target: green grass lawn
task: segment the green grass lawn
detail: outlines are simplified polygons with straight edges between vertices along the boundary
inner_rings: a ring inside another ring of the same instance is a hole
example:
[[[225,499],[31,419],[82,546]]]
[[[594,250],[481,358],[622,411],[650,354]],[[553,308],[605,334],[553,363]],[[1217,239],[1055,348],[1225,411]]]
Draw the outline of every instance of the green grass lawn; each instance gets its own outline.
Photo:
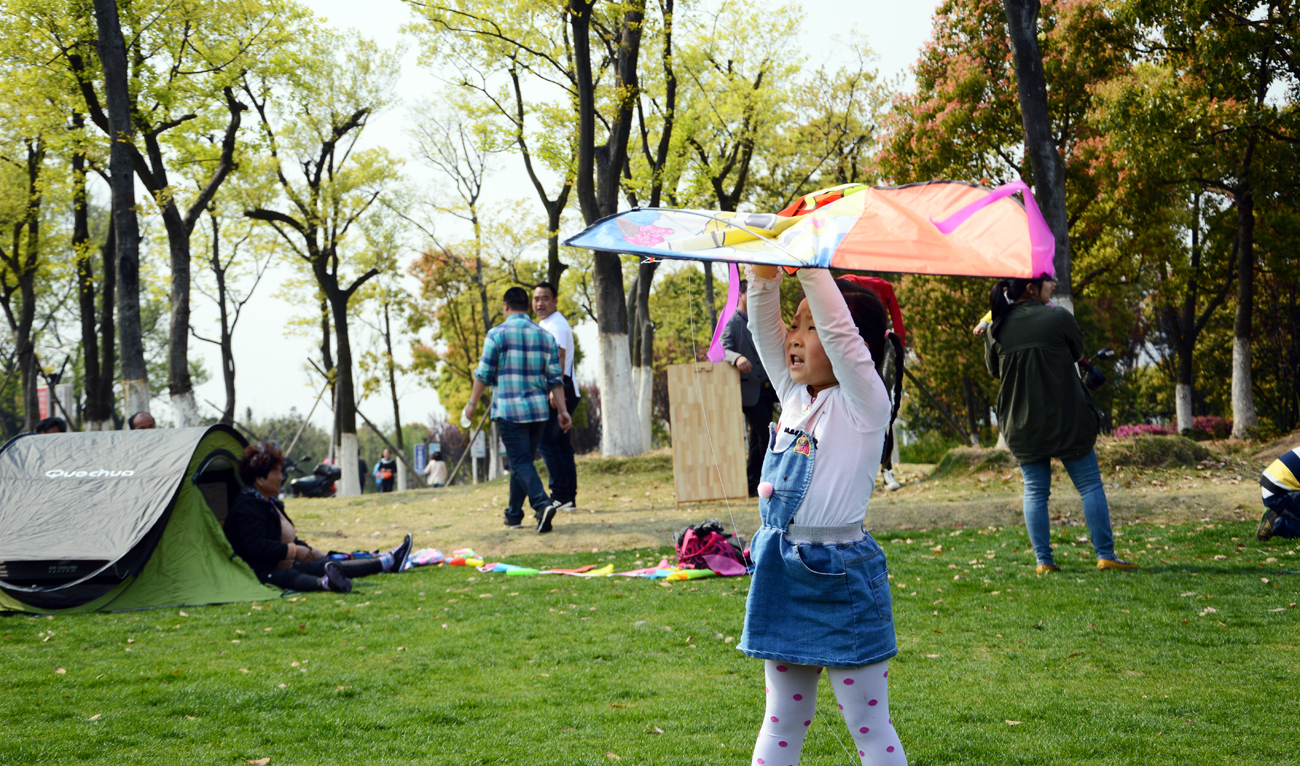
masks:
[[[746,764],[762,711],[762,664],[737,652],[748,578],[714,579],[666,584],[644,580],[514,577],[446,567],[368,578],[351,595],[313,594],[263,603],[47,618],[0,617],[0,650],[6,682],[0,764],[238,764],[269,758],[269,764]],[[894,611],[900,647],[890,674],[893,718],[912,764],[1279,764],[1300,762],[1288,724],[1297,698],[1296,666],[1300,665],[1300,581],[1294,541],[1254,542],[1253,523],[1123,527],[1116,546],[1145,564],[1136,572],[1098,572],[1077,527],[1058,528],[1060,573],[1038,578],[1021,528],[920,531],[882,535],[894,579]],[[824,687],[804,754],[804,764],[855,764],[830,691]],[[619,569],[657,562],[668,550],[517,556],[511,563],[562,567],[612,560]]]

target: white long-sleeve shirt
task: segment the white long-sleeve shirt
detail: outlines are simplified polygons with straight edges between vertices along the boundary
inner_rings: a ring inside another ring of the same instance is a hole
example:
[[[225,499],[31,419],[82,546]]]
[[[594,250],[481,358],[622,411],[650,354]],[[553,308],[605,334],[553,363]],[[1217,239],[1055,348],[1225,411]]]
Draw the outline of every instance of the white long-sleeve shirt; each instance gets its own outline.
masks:
[[[890,398],[871,356],[830,273],[823,269],[804,268],[797,272],[809,304],[816,331],[839,383],[814,396],[807,387],[790,379],[785,349],[787,326],[781,315],[779,290],[783,271],[774,279],[753,278],[749,288],[749,326],[763,364],[782,403],[782,415],[777,426],[776,449],[783,450],[794,438],[792,431],[811,429],[816,445],[813,475],[806,496],[791,523],[814,526],[836,526],[862,522],[876,482],[891,412]]]

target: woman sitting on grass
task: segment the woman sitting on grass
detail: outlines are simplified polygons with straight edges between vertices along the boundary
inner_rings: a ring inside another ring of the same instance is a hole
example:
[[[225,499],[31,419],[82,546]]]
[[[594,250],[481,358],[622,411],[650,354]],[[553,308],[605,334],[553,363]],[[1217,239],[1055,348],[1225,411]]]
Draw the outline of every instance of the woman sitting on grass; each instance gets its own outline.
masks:
[[[901,380],[902,346],[889,330],[886,311],[875,293],[834,278],[824,269],[804,268],[797,272],[806,294],[787,331],[780,312],[780,275],[775,267],[755,265],[749,291],[749,325],[760,358],[782,403],[782,416],[771,435],[758,489],[762,524],[750,544],[755,568],[747,601],[744,631],[739,647],[748,656],[765,659],[766,711],[750,763],[783,766],[797,763],[804,738],[814,716],[819,676],[825,668],[863,764],[906,764],[906,759],[888,711],[888,660],[897,653],[886,558],[878,543],[863,530],[863,520],[896,412],[879,371],[891,338],[893,342],[897,380]]]
[[[1025,484],[1023,509],[1028,535],[1035,551],[1038,574],[1057,571],[1051,544],[1048,508],[1051,486],[1051,458],[1060,459],[1082,499],[1085,518],[1100,569],[1131,569],[1137,566],[1115,557],[1109,510],[1094,447],[1102,418],[1075,365],[1084,355],[1084,338],[1073,316],[1066,309],[1049,305],[1056,280],[1045,275],[1032,279],[1003,279],[993,287],[990,298],[993,321],[985,338],[987,368],[1001,383],[996,404],[997,420],[1008,447],[1020,466]]]
[[[337,562],[327,559],[326,554],[297,538],[294,526],[278,497],[283,479],[283,456],[272,443],[262,442],[246,448],[240,467],[240,476],[246,486],[232,505],[224,526],[224,531],[236,554],[248,564],[262,581],[280,588],[301,591],[327,590],[346,593],[352,589],[352,578],[384,572],[401,572],[413,544],[409,533],[398,547],[375,558]]]

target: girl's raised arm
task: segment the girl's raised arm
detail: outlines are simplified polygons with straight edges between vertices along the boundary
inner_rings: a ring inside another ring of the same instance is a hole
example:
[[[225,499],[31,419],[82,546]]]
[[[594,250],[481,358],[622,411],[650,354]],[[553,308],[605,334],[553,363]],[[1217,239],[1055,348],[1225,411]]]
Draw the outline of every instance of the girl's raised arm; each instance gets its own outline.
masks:
[[[873,430],[887,426],[891,415],[891,403],[883,381],[877,372],[869,349],[863,339],[833,278],[827,269],[802,268],[798,272],[818,336],[841,388],[854,406],[852,412],[863,430]]]
[[[781,274],[775,266],[754,266],[753,279],[748,289],[748,327],[753,337],[760,360],[779,399],[784,403],[795,385],[789,375],[785,357],[786,325],[781,315],[780,294]]]

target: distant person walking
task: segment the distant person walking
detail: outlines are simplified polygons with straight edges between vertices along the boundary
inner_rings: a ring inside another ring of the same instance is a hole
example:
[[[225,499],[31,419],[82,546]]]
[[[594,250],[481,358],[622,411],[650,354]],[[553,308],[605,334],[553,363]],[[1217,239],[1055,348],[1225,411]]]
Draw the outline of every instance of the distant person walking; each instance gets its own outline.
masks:
[[[396,484],[397,461],[393,457],[391,451],[387,448],[383,450],[381,459],[377,462],[373,471],[379,492],[384,493],[393,492]]]
[[[426,484],[431,487],[438,488],[445,486],[447,482],[447,467],[442,454],[439,450],[433,453],[425,468],[425,472]]]
[[[568,431],[559,425],[558,416],[560,411],[553,405],[538,448],[550,476],[550,492],[552,499],[559,503],[559,510],[574,510],[576,506],[577,478],[573,449]],[[571,414],[575,411],[579,396],[574,383],[575,344],[573,332],[567,320],[557,307],[557,290],[551,283],[543,282],[534,287],[532,299],[533,309],[538,318],[538,324],[552,335],[557,346],[562,374],[566,410]]]
[[[748,325],[748,280],[739,281],[740,298],[736,310],[725,329],[722,340],[725,353],[725,360],[740,372],[742,409],[748,428],[747,477],[749,497],[756,497],[762,466],[768,448],[769,430],[778,396],[761,361]]]
[[[509,504],[505,512],[505,525],[511,528],[522,527],[523,499],[527,497],[535,513],[537,533],[550,533],[552,520],[559,506],[547,495],[532,460],[550,416],[550,405],[556,408],[558,426],[566,432],[572,424],[566,403],[557,347],[552,335],[529,319],[529,296],[522,288],[512,287],[504,292],[502,308],[506,320],[488,332],[469,400],[463,411],[464,419],[472,419],[482,392],[490,385],[494,390],[491,402],[491,417],[496,422],[511,466]]]
[[[1133,569],[1136,565],[1116,558],[1108,505],[1094,447],[1102,417],[1078,373],[1076,363],[1084,357],[1084,338],[1073,316],[1064,308],[1047,306],[1056,280],[1044,276],[1033,279],[1003,279],[994,286],[990,297],[992,321],[985,337],[987,368],[1001,383],[996,404],[997,421],[1009,448],[1020,465],[1025,484],[1023,510],[1028,534],[1036,555],[1038,574],[1059,570],[1052,553],[1048,507],[1051,485],[1051,458],[1060,459],[1083,501],[1084,514],[1099,569]]]

